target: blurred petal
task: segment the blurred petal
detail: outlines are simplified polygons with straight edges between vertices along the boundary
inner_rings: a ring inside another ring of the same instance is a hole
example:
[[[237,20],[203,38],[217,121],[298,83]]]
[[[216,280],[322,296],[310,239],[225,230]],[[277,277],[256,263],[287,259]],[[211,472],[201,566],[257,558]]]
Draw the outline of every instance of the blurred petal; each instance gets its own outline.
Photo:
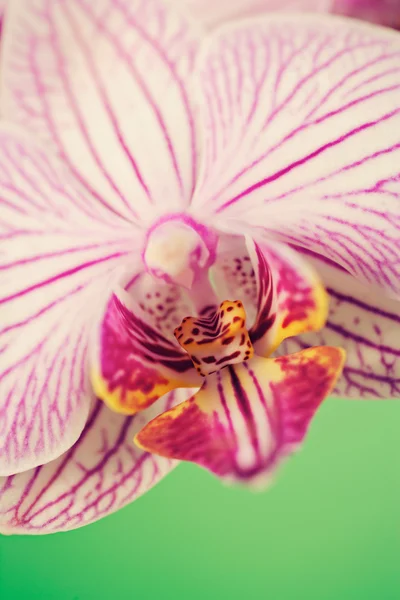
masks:
[[[378,289],[356,282],[350,275],[314,259],[313,265],[318,269],[330,295],[330,308],[328,320],[324,329],[319,333],[305,335],[285,341],[279,349],[279,353],[295,352],[302,348],[322,344],[330,344],[339,345],[346,349],[346,362],[342,376],[336,385],[334,393],[342,397],[373,399],[400,398],[400,302],[382,297],[382,293]]]
[[[308,11],[323,12],[328,11],[331,7],[333,0],[216,0],[170,0],[170,2],[181,8],[185,9],[193,16],[197,19],[205,23],[209,28],[231,19],[256,15],[271,11]]]
[[[390,27],[400,28],[400,4],[399,0],[334,0],[333,5],[335,12],[360,19],[363,19]]]
[[[196,463],[224,479],[255,483],[265,483],[280,461],[300,447],[316,409],[332,388],[342,368],[344,357],[343,351],[337,348],[322,347],[307,350],[294,355],[273,359],[254,358],[247,363],[228,367],[206,378],[204,385],[198,393],[188,400],[151,421],[135,438],[141,447],[161,456],[191,461]]]
[[[118,296],[114,293],[108,304],[98,334],[92,358],[91,377],[94,392],[112,409],[123,414],[133,414],[151,405],[159,398],[171,390],[181,387],[193,387],[201,385],[201,380],[195,371],[192,362],[175,342],[172,328],[167,337],[160,333],[159,329],[146,322],[145,313],[130,300],[129,296],[120,292]]]
[[[400,36],[395,32],[340,18],[304,15],[286,16],[272,15],[223,28],[213,34],[204,48],[199,65],[199,104],[203,117],[204,155],[200,179],[192,205],[193,215],[199,214],[230,233],[244,233],[244,229],[255,238],[263,232],[282,241],[297,244],[329,258],[360,279],[380,286],[392,295],[400,295],[400,92]]]
[[[176,209],[186,206],[192,190],[196,169],[196,146],[193,121],[184,83],[191,69],[198,36],[181,17],[166,10],[166,3],[159,0],[95,0],[52,0],[13,0],[5,32],[3,58],[2,111],[4,117],[18,123],[44,140],[55,149],[87,188],[115,212],[129,219],[151,219],[167,208]]]
[[[6,534],[45,534],[77,528],[95,521],[119,509],[136,499],[159,481],[175,465],[170,461],[143,452],[133,445],[132,438],[145,422],[144,413],[133,417],[123,417],[112,412],[103,404],[98,401],[81,436],[75,446],[62,456],[48,464],[20,474],[0,479],[0,532]],[[189,393],[180,391],[172,393],[158,406],[158,410],[172,406],[177,401],[182,401]],[[150,418],[156,414],[153,410],[146,413]]]
[[[92,199],[79,188],[72,185],[68,173],[63,172],[57,162],[49,159],[47,151],[36,149],[21,136],[17,137],[3,130],[0,134],[0,451],[0,474],[6,475],[28,469],[57,457],[74,443],[84,427],[92,397],[86,371],[88,335],[96,312],[106,300],[114,269],[130,258],[133,228],[126,229],[112,214],[107,220],[100,206],[96,211]]]

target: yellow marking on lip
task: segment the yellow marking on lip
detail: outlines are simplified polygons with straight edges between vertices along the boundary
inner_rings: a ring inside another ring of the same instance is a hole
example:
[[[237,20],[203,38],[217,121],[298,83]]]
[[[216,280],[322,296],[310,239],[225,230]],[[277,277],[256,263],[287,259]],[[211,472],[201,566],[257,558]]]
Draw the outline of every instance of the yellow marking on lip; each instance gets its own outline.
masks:
[[[329,296],[324,287],[316,276],[312,283],[312,289],[311,294],[314,305],[314,309],[308,309],[306,317],[299,320],[294,320],[286,327],[281,326],[289,314],[287,310],[278,315],[274,338],[265,355],[268,356],[276,350],[285,339],[309,332],[319,332],[325,325],[328,317],[329,309]]]
[[[187,387],[187,384],[183,384],[180,381],[166,378],[153,369],[149,369],[143,366],[146,378],[154,377],[154,381],[152,387],[148,386],[148,390],[138,387],[134,389],[126,389],[122,386],[116,386],[115,389],[110,389],[109,382],[101,374],[99,369],[93,368],[90,373],[90,377],[93,390],[97,397],[101,400],[112,410],[120,414],[129,415],[133,415],[152,405],[156,401],[167,393],[180,387]],[[145,385],[145,380],[142,384]]]

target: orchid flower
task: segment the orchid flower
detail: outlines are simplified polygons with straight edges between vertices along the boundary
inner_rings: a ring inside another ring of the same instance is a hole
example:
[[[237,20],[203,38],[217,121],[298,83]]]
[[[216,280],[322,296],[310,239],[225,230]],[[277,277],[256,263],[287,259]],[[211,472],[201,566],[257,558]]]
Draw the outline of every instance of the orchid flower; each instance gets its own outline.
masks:
[[[81,527],[118,509],[148,490],[181,459],[195,462],[225,480],[260,486],[268,482],[279,464],[302,443],[314,413],[331,390],[348,398],[400,397],[400,166],[400,35],[394,32],[340,17],[282,14],[236,22],[208,34],[170,3],[153,0],[14,0],[6,21],[3,42],[0,148],[0,326],[0,475],[0,520],[3,533],[44,533]]]

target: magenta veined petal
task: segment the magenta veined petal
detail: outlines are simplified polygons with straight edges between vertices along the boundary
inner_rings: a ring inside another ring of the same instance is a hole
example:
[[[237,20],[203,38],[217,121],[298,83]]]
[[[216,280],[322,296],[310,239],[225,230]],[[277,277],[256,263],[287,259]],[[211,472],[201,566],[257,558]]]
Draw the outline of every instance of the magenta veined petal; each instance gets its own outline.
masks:
[[[121,508],[140,496],[167,474],[176,463],[142,451],[133,444],[133,437],[146,421],[157,414],[154,408],[134,417],[124,417],[112,412],[101,402],[96,402],[86,426],[79,439],[71,449],[57,459],[43,466],[16,475],[0,478],[0,532],[4,534],[43,534],[74,529],[91,523]],[[188,395],[187,391],[177,391],[170,394],[157,405],[158,410],[167,410],[177,402],[182,402]]]
[[[226,480],[261,485],[268,483],[277,466],[283,459],[297,450],[303,441],[312,418],[319,405],[329,393],[342,367],[344,358],[343,349],[329,347],[316,347],[288,356],[272,359],[255,357],[246,362],[229,366],[206,377],[202,388],[188,400],[153,419],[137,435],[135,439],[140,446],[160,456],[192,461]]]
[[[99,202],[130,221],[150,220],[167,209],[176,210],[187,206],[196,178],[196,140],[194,124],[185,82],[193,67],[193,60],[198,42],[198,33],[162,2],[155,0],[125,2],[121,0],[55,0],[49,3],[45,0],[13,0],[4,33],[1,110],[3,117],[16,122],[43,140],[54,149]]]
[[[326,12],[331,8],[333,0],[219,0],[216,2],[212,0],[170,0],[173,4],[182,9],[187,10],[190,15],[204,23],[210,28],[232,19],[253,16],[258,16],[266,12],[273,11],[287,11]]]
[[[400,69],[400,38],[397,33],[339,17],[302,15],[290,16],[273,15],[227,26],[215,32],[203,47],[198,71],[198,103],[201,108],[204,153],[200,179],[192,205],[193,212],[214,220],[215,224],[242,233],[247,224],[250,236],[262,231],[284,242],[297,244],[327,257],[361,280],[378,285],[394,296],[400,296],[400,266],[397,259],[400,251]]]
[[[57,161],[49,158],[46,151],[35,147],[23,137],[1,130],[0,135],[1,166],[0,171],[0,429],[0,474],[7,475],[34,467],[58,456],[73,444],[84,427],[93,395],[89,385],[86,365],[89,334],[95,315],[105,301],[116,270],[132,252],[132,228],[110,215],[107,221],[103,210],[80,188],[71,183],[69,174],[63,171]]]
[[[330,310],[326,325],[321,332],[308,334],[284,341],[278,352],[284,354],[320,344],[340,346],[346,350],[346,361],[342,375],[336,384],[334,391],[338,396],[362,399],[377,399],[400,398],[400,302],[383,297],[379,289],[357,282],[350,276],[344,272],[317,260],[312,260],[312,265],[318,270],[330,296]]]

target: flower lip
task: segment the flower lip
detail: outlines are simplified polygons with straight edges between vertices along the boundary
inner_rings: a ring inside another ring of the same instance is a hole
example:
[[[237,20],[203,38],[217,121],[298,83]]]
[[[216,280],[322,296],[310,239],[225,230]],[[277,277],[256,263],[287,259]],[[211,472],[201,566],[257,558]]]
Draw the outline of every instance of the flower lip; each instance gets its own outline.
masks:
[[[158,220],[148,231],[142,256],[145,267],[150,274],[169,283],[175,283],[189,289],[200,279],[202,275],[216,261],[216,249],[218,237],[214,232],[185,214],[170,214]]]

